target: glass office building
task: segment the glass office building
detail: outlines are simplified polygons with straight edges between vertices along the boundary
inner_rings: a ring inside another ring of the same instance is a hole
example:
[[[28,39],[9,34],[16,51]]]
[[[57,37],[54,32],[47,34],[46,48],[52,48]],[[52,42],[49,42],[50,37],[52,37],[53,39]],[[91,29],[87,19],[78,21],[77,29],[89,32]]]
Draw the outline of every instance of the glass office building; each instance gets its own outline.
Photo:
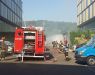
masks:
[[[81,28],[86,28],[89,29],[87,28],[91,29],[95,28],[95,0],[77,0],[77,25]]]
[[[14,32],[16,27],[21,27],[22,25],[22,0],[0,0],[0,32]]]

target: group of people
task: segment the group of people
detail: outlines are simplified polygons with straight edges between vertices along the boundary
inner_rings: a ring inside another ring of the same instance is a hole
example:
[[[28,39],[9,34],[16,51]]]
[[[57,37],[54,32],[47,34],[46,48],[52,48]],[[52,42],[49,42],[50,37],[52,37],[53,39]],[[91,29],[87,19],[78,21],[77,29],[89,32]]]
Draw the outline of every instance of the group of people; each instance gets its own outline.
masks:
[[[58,48],[56,49],[60,50],[61,53],[62,51],[65,55],[66,60],[68,57],[69,45],[67,39],[63,40],[65,41],[60,41],[59,43],[56,41],[54,41],[52,42],[53,48]]]
[[[54,41],[52,42],[53,48],[57,48],[58,46],[58,42],[56,41]]]

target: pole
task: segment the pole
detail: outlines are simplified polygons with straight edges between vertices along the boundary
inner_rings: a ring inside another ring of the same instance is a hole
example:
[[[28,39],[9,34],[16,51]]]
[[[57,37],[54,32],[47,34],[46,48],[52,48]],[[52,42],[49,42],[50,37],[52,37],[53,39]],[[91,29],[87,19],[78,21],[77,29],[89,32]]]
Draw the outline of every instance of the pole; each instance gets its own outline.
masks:
[[[24,26],[27,27],[25,20],[24,22]]]
[[[43,31],[45,28],[45,23],[44,20],[42,26],[43,24]]]
[[[22,63],[23,61],[24,51],[23,53],[23,50],[21,55],[22,59]]]

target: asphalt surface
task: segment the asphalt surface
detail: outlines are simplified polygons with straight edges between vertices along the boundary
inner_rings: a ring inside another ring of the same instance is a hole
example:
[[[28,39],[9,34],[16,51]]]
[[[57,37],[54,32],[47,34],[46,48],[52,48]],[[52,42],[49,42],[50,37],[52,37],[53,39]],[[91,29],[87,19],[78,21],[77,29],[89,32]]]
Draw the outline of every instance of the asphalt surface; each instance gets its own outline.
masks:
[[[55,65],[51,64],[53,65],[47,64],[34,64],[20,63],[0,63],[0,75],[95,75],[95,67],[81,66],[66,65]]]
[[[75,62],[74,55],[74,53],[73,52],[69,52],[69,57],[72,59],[69,61],[65,61],[64,55],[63,53],[59,53],[59,50],[57,49],[52,49],[52,47],[50,51],[51,55],[54,55],[52,56],[54,57],[49,60],[44,61],[42,60],[24,60],[24,62],[19,61],[18,62],[16,58],[13,57],[15,56],[10,56],[5,58],[7,59],[3,61],[0,61],[0,75],[95,75],[95,67],[88,66],[83,64],[79,64]],[[56,61],[53,60],[56,58]]]

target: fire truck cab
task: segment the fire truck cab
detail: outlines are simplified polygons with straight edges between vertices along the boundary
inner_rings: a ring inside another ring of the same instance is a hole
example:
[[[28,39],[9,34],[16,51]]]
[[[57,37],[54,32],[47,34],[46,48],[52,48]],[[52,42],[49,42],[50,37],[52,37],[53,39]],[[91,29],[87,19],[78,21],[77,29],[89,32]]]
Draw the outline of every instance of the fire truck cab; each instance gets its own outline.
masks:
[[[17,28],[15,32],[14,45],[14,53],[16,53],[18,58],[23,57],[21,56],[26,57],[31,57],[44,58],[45,46],[45,36],[44,31],[42,27],[25,27],[21,28]]]

